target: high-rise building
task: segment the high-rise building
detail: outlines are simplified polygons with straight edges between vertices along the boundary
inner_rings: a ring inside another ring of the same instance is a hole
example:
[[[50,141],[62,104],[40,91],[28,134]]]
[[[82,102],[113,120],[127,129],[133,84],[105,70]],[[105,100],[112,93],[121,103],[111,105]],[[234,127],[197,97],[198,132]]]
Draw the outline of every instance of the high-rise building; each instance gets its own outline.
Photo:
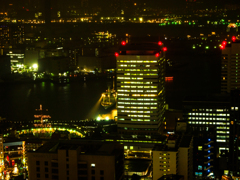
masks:
[[[146,135],[159,134],[160,128],[164,126],[165,116],[164,117],[165,107],[165,55],[166,47],[163,47],[162,42],[154,43],[128,43],[122,42],[119,52],[115,54],[117,62],[117,86],[118,100],[117,104],[118,118],[118,133],[135,135],[139,134]]]
[[[231,90],[238,89],[240,88],[240,74],[239,70],[240,66],[239,60],[240,56],[240,41],[235,39],[233,36],[232,43],[228,45],[226,41],[223,42],[222,46],[222,54],[221,67],[222,65],[221,72],[221,92],[225,92],[230,93]]]
[[[184,107],[183,112],[183,118],[187,121],[190,128],[193,132],[209,132],[210,128],[215,129],[215,136],[217,148],[217,152],[221,153],[221,151],[229,150],[230,122],[230,103],[228,95],[217,95],[213,96],[190,96],[186,97],[183,103]]]

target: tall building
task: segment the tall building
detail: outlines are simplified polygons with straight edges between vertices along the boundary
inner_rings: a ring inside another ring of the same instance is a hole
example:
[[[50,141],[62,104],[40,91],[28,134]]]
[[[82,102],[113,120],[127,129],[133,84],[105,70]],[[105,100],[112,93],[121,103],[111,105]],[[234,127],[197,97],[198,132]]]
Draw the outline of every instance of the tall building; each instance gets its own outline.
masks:
[[[221,92],[225,92],[230,93],[231,90],[238,89],[240,88],[240,71],[239,73],[240,64],[239,60],[240,56],[240,41],[235,39],[235,37],[233,37],[233,42],[232,40],[231,44],[226,44],[228,43],[224,41],[221,47],[222,47],[222,54],[221,67],[222,65],[221,72]]]
[[[230,101],[228,95],[218,95],[214,96],[190,96],[186,97],[183,103],[184,107],[183,112],[184,112],[183,117],[187,121],[190,128],[193,132],[209,132],[210,128],[213,128],[215,131],[215,136],[217,148],[217,152],[221,153],[221,151],[229,150],[230,128]]]
[[[119,52],[115,54],[117,62],[117,86],[118,100],[117,104],[118,118],[118,131],[122,134],[130,134],[135,135],[139,134],[146,135],[150,135],[159,133],[160,127],[163,127],[165,119],[164,115],[165,109],[165,53],[166,49],[161,42],[157,43],[128,43],[122,42]]]

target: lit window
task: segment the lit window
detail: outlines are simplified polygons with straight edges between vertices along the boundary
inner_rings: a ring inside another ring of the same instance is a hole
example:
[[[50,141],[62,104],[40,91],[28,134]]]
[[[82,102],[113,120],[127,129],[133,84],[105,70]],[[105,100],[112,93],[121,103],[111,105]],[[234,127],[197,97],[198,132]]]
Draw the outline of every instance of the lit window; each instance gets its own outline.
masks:
[[[202,146],[198,146],[198,150],[201,151],[202,151]]]
[[[95,167],[95,164],[91,164],[91,167]]]
[[[127,146],[124,146],[124,149],[128,149]]]
[[[133,146],[130,146],[130,150],[133,150]]]

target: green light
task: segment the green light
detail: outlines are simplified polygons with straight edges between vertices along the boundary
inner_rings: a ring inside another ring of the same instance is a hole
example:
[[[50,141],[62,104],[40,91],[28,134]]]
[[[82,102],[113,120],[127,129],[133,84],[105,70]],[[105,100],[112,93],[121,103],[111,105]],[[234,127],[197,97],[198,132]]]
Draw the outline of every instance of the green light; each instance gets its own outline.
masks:
[[[179,23],[175,22],[175,26],[176,25]]]
[[[195,22],[193,22],[193,25],[195,25]]]
[[[206,46],[205,49],[209,49],[209,46]]]
[[[196,48],[194,44],[192,48],[195,49]]]
[[[191,22],[189,22],[189,25],[191,25]]]

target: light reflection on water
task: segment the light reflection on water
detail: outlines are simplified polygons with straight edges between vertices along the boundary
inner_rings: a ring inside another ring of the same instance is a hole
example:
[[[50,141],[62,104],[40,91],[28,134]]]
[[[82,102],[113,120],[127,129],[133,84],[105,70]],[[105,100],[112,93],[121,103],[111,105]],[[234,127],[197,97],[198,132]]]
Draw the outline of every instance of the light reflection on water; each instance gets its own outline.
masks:
[[[106,91],[109,83],[103,80],[96,80],[98,81],[79,82],[63,85],[56,84],[48,82],[45,82],[33,84],[5,84],[0,86],[0,116],[5,117],[12,120],[34,120],[33,116],[35,113],[35,109],[39,108],[39,104],[43,104],[43,109],[48,109],[48,114],[55,120],[69,120],[90,119],[94,119],[100,114],[108,113],[113,109],[106,110],[100,106],[100,99],[102,92]]]

